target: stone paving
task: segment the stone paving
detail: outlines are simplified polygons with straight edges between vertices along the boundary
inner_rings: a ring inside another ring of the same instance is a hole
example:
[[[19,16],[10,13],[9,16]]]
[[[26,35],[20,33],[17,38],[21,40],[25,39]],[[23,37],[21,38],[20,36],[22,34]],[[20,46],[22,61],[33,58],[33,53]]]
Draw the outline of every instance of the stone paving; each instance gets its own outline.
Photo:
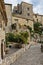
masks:
[[[8,54],[6,54],[4,58],[8,57],[9,56],[15,52],[19,50],[20,49],[14,48],[10,48],[8,52]]]
[[[10,65],[43,65],[43,54],[40,49],[41,45],[39,44],[35,44],[37,45],[33,45],[29,48],[31,49],[29,49],[20,57],[15,61],[16,62]]]

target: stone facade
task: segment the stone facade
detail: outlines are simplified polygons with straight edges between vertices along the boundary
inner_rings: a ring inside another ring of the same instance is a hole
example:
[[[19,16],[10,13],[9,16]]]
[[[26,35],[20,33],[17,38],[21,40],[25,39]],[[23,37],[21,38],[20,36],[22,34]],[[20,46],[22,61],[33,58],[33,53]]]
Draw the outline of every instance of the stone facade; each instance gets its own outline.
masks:
[[[31,4],[29,4],[25,2],[21,2],[21,4],[18,4],[16,7],[15,5],[13,11],[13,15],[14,15],[24,18],[32,20],[35,22],[40,22],[43,26],[43,15],[35,14],[34,15],[33,9],[33,5]]]
[[[18,30],[20,32],[24,31],[28,31],[29,35],[28,41],[30,42],[30,34],[29,30],[25,27],[24,26],[24,25],[29,26],[33,29],[31,30],[34,30],[33,25],[33,21],[31,20],[26,21],[28,20],[26,19],[15,16],[13,16],[12,19],[12,24],[15,24],[16,22],[17,26],[16,30]]]
[[[12,24],[16,23],[22,25],[26,25],[31,27],[33,31],[33,21],[31,20],[26,21],[28,20],[20,17],[14,16],[12,18]]]
[[[33,14],[33,18],[34,22],[38,22],[42,24],[43,26],[43,15],[35,14]]]
[[[7,24],[6,33],[10,32],[11,27],[10,29],[10,27],[12,22],[12,4],[9,4],[5,3],[5,7],[7,16],[8,21]]]
[[[22,2],[19,4],[16,5],[18,6],[14,6],[12,17],[12,24],[16,23],[18,25],[22,25],[22,31],[26,30],[24,28],[23,30],[23,25],[26,25],[32,28],[33,31],[34,29],[33,24],[36,22],[38,22],[42,24],[43,26],[43,15],[35,14],[33,12],[33,5],[31,4],[29,4],[25,2]],[[17,26],[17,30],[21,31],[21,28]]]
[[[0,0],[0,65],[2,61],[1,62],[2,58],[3,54],[4,56],[4,47],[5,35],[5,27],[7,24],[7,18],[5,9],[4,0]]]
[[[30,40],[30,34],[29,30],[27,30],[27,28],[22,27],[25,25],[28,26],[32,28],[32,30],[34,30],[33,25],[33,9],[32,11],[33,7],[32,4],[29,4],[25,2],[21,2],[23,3],[16,5],[18,6],[14,6],[12,17],[12,24],[16,23],[18,25],[17,28],[18,31],[26,31],[26,30],[29,32],[29,42]],[[22,28],[21,29],[19,25],[21,25]],[[19,27],[18,28],[18,26],[19,26]]]
[[[20,16],[24,18],[31,19],[32,21],[33,17],[33,9],[32,11],[33,7],[32,4],[29,4],[25,2],[21,2],[23,3],[16,5],[18,6],[15,6],[13,10],[13,14],[19,15]]]

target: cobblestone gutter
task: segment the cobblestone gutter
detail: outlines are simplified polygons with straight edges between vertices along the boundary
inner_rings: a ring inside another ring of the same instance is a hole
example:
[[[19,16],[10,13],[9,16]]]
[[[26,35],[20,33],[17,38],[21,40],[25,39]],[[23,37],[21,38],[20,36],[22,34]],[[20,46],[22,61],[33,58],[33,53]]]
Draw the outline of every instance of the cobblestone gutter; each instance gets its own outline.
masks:
[[[15,63],[15,59],[16,61],[27,49],[32,45],[30,44],[28,45],[24,48],[22,48],[16,52],[12,54],[4,59],[3,60],[2,64],[0,65],[11,65],[14,61]]]

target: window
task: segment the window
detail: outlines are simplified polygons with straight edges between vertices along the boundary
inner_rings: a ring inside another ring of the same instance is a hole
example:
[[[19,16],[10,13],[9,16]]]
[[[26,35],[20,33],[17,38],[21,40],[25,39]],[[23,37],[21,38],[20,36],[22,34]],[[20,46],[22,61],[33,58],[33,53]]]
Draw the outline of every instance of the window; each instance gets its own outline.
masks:
[[[15,13],[18,13],[18,10],[15,10]]]
[[[29,16],[31,14],[28,13],[27,15]]]
[[[26,20],[28,24],[28,19],[26,19]]]
[[[29,10],[29,8],[26,9]]]
[[[16,21],[18,21],[18,19],[13,19]]]
[[[22,11],[20,11],[19,14],[22,14]]]
[[[15,23],[11,25],[12,29],[16,29],[16,23]]]
[[[37,15],[34,16],[37,18]]]
[[[38,18],[37,21],[38,23]]]

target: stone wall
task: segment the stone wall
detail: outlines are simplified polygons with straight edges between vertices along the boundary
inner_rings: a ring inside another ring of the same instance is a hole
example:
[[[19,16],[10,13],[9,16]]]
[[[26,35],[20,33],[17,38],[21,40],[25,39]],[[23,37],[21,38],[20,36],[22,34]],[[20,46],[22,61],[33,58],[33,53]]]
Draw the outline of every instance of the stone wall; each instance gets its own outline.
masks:
[[[43,15],[35,14],[33,14],[33,18],[34,22],[38,22],[42,24],[43,26]]]
[[[43,15],[42,17],[42,26],[43,24]]]
[[[34,31],[33,25],[33,21],[32,20],[28,20],[28,22],[26,19],[15,16],[12,16],[12,24],[16,23],[22,25],[29,25]],[[15,21],[16,18],[18,21]]]
[[[5,30],[4,32],[1,28],[0,31],[0,64],[2,62],[1,53],[2,49],[1,51],[1,45],[3,39],[3,57],[5,54],[4,50],[4,46],[5,36]]]
[[[16,52],[12,54],[4,59],[3,60],[2,64],[0,65],[9,65],[16,61],[27,49],[32,45],[30,44],[28,45],[24,48],[22,48]]]
[[[32,4],[26,3],[27,2],[22,2],[22,15],[25,19],[26,18],[33,20],[33,8]]]
[[[6,32],[10,32],[11,27],[10,29],[10,27],[12,22],[12,4],[5,4],[6,11],[8,22],[7,23]]]
[[[27,29],[24,29],[23,26],[24,25],[30,26],[32,29],[33,30],[34,30],[33,25],[33,21],[32,20],[28,20],[28,22],[26,19],[17,17],[15,16],[13,17],[12,15],[12,24],[16,23],[17,25],[18,23],[17,29],[19,32],[22,31],[26,31],[27,30],[29,33],[29,42],[30,40],[30,31]],[[22,28],[18,27],[20,24]]]
[[[4,47],[5,35],[5,24],[7,24],[7,20],[6,17],[7,19],[6,15],[4,3],[4,0],[0,0],[0,65],[2,61],[2,54],[4,57]]]
[[[20,16],[24,18],[33,20],[33,8],[32,4],[26,3],[27,2],[22,2],[16,6],[14,6],[13,13],[15,15],[16,15]],[[18,12],[15,12],[16,11]]]

